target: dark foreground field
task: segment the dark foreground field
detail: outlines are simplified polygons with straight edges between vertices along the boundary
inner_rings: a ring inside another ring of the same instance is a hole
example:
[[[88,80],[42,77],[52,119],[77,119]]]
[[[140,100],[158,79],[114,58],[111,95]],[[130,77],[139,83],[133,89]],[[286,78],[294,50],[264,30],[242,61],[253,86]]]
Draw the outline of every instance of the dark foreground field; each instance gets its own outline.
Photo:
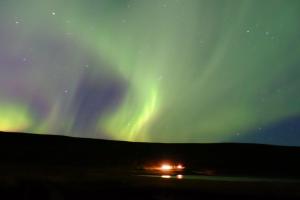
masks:
[[[46,136],[12,133],[1,133],[0,138],[0,199],[7,199],[222,199],[226,198],[235,199],[300,199],[300,165],[298,161],[300,154],[300,148],[262,145],[240,144],[160,144],[117,142],[101,140],[83,139],[55,136]],[[182,179],[170,178],[164,179],[157,175],[152,176],[142,168],[147,165],[167,160],[184,163],[187,169]],[[210,176],[201,173],[206,171],[214,171]]]

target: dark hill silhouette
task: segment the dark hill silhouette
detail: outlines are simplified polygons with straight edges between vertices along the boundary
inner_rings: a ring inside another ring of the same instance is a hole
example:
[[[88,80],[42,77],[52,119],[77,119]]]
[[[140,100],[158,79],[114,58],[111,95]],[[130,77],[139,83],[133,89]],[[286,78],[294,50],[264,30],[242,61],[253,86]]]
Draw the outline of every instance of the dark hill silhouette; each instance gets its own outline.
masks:
[[[18,133],[2,133],[0,135],[0,193],[2,199],[43,199],[50,200],[73,199],[147,199],[151,200],[164,199],[259,199],[300,199],[300,188],[299,190],[300,164],[297,162],[300,154],[300,148],[267,145],[245,144],[177,144],[139,143],[76,138],[61,136]],[[164,160],[176,161],[184,163],[187,169],[182,180],[172,179],[167,180],[151,176],[142,176],[148,173],[143,167],[148,164],[159,163]],[[198,176],[206,171],[214,172],[203,176]],[[195,174],[190,177],[186,174]],[[259,178],[261,176],[268,178]],[[197,177],[196,181],[193,177]]]
[[[213,169],[218,174],[233,175],[291,177],[300,177],[300,163],[298,162],[300,153],[300,148],[296,147],[290,147],[266,145],[229,143],[211,144],[173,144],[151,143],[140,143],[116,141],[76,138],[62,136],[16,133],[9,133],[1,132],[0,137],[0,162],[1,166],[14,166],[18,167],[23,166],[32,166],[79,167],[96,168],[100,170],[114,169],[120,171],[124,171],[142,169],[145,164],[153,163],[157,163],[163,160],[172,160],[184,163],[188,169],[194,171],[206,169]]]

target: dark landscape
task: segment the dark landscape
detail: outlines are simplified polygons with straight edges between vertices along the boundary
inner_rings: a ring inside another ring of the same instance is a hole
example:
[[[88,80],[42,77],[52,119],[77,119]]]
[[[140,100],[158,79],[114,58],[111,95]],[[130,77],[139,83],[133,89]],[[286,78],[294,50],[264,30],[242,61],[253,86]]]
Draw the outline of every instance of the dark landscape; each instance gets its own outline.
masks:
[[[168,199],[165,195],[173,199],[182,199],[187,195],[194,196],[201,193],[202,197],[219,198],[219,195],[227,194],[232,198],[239,198],[244,195],[257,198],[262,195],[269,195],[274,198],[282,196],[294,198],[299,197],[300,183],[299,162],[300,148],[265,145],[245,144],[179,144],[139,143],[75,138],[60,136],[41,135],[17,133],[0,133],[0,147],[1,167],[0,174],[1,194],[15,197],[19,199],[40,199],[81,199],[89,196],[116,197],[126,195],[133,199],[138,198],[146,193],[157,194],[146,198],[153,199]],[[182,180],[171,179],[165,180],[158,177],[144,176],[150,174],[143,168],[148,165],[158,164],[164,161],[185,163],[186,169]],[[240,179],[236,177],[246,177]],[[207,171],[211,172],[205,175]]]

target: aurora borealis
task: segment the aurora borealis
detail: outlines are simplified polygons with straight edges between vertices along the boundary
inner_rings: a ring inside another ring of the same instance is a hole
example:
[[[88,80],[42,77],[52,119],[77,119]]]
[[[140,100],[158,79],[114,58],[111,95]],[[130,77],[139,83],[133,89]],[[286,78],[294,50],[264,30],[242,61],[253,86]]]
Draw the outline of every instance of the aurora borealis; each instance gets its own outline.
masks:
[[[0,0],[0,131],[17,131],[44,134],[57,134],[80,137],[152,142],[247,142],[290,145],[300,145],[300,2],[296,0],[106,0],[75,0],[71,1],[51,0]]]

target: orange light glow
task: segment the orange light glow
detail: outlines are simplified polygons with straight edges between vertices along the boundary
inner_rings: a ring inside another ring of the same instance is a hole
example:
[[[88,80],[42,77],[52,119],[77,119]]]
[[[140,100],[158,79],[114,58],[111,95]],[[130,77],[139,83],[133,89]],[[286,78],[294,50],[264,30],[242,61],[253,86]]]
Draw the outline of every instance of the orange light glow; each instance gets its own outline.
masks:
[[[171,177],[170,175],[161,175],[161,178],[168,179],[172,178]]]
[[[177,174],[177,179],[183,179],[183,175],[179,174],[178,176]]]
[[[179,164],[177,165],[177,169],[184,169],[183,165]]]
[[[161,165],[160,169],[163,171],[168,171],[172,170],[173,167],[171,165],[167,164],[162,164],[164,165]]]

